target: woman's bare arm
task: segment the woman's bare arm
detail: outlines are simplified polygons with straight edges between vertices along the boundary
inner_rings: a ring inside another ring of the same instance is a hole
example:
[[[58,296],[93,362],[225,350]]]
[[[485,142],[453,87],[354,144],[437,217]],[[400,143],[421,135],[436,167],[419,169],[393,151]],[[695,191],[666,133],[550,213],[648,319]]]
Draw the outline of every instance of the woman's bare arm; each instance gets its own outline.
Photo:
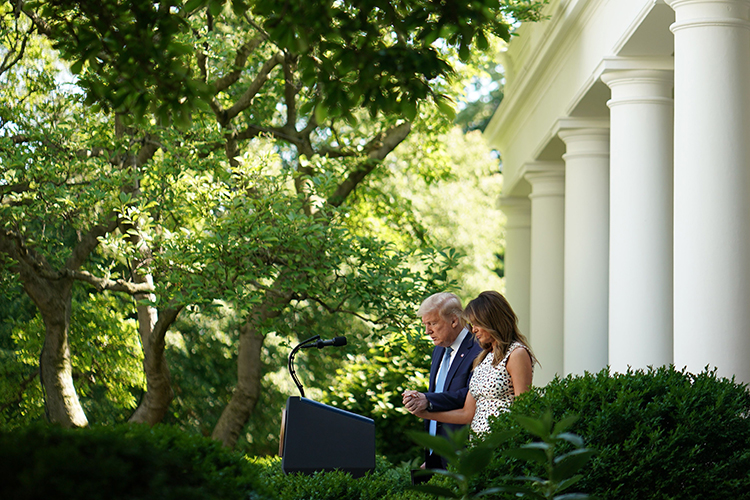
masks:
[[[511,354],[506,364],[506,368],[512,380],[514,391],[514,395],[517,396],[524,392],[528,391],[532,382],[532,364],[529,352],[525,348],[517,347]]]
[[[452,424],[467,424],[471,422],[475,413],[476,403],[475,399],[469,391],[466,397],[463,408],[448,411],[438,412],[419,411],[414,413],[413,414],[419,417],[440,422]]]

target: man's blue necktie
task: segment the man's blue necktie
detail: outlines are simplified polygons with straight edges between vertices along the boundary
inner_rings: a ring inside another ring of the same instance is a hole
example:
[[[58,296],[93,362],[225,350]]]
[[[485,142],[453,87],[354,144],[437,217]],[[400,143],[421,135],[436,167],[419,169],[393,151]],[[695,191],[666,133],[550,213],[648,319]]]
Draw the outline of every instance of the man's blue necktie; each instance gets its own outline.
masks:
[[[449,370],[450,358],[452,351],[452,347],[447,347],[439,368],[436,381],[435,392],[439,393],[443,392],[446,378]],[[436,434],[437,421],[431,420],[429,424],[429,432],[432,436]]]

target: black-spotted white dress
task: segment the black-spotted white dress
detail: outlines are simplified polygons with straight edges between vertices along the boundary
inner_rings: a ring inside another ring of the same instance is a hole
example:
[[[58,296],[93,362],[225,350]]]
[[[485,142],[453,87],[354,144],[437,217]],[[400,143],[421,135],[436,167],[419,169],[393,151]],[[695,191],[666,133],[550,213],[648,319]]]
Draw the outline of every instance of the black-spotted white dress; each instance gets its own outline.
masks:
[[[509,407],[515,398],[512,380],[507,370],[506,365],[511,353],[518,348],[527,349],[521,342],[515,342],[510,345],[504,359],[493,368],[492,363],[494,355],[491,351],[474,370],[469,387],[471,393],[476,401],[476,409],[471,424],[472,431],[477,434],[485,433],[490,431],[488,419],[491,416],[497,416],[502,412],[509,411]]]

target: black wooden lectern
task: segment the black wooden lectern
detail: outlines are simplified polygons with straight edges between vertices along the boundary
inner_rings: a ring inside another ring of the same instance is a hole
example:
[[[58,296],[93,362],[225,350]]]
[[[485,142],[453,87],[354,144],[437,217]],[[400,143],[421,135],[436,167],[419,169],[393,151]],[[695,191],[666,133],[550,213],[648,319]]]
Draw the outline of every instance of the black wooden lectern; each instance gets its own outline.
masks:
[[[301,397],[289,397],[283,417],[281,442],[282,458],[282,470],[286,473],[298,472],[309,474],[318,471],[340,470],[351,473],[353,477],[360,477],[375,468],[375,431],[373,419],[368,418]]]

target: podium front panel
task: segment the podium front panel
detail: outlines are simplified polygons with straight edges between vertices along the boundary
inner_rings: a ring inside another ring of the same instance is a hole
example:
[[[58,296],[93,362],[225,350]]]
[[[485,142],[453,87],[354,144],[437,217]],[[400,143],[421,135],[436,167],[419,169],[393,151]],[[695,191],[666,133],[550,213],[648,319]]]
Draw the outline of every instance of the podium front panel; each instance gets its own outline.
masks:
[[[360,477],[375,468],[375,427],[372,419],[304,398],[296,397],[288,397],[283,426],[283,448],[282,468],[285,473],[298,472],[309,474],[318,471],[329,471],[338,469],[350,473],[355,477]]]

